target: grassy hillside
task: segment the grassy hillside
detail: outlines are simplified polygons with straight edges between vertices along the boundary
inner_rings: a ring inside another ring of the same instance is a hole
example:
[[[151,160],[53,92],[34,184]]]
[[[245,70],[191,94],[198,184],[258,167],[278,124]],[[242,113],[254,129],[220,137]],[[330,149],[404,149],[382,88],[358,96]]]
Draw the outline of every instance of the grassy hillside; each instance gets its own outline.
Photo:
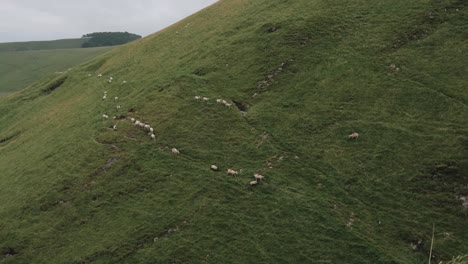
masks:
[[[462,200],[468,196],[468,155],[467,4],[460,0],[425,1],[299,0],[292,1],[250,0],[223,0],[209,8],[149,37],[116,49],[61,75],[42,80],[22,91],[0,100],[0,263],[427,263],[433,226],[435,225],[433,263],[468,253],[468,211]],[[129,117],[151,124],[157,137],[154,141],[145,132],[131,124]],[[267,177],[259,186],[249,186],[255,172]],[[216,103],[216,97],[236,104],[228,108]],[[239,176],[227,176],[226,168],[240,170]],[[193,100],[196,95],[210,97],[208,102]],[[221,172],[210,171],[212,163],[220,166]],[[360,137],[351,141],[347,136],[354,131]],[[103,121],[102,114],[117,116]],[[175,146],[181,155],[170,153]]]
[[[82,44],[88,40],[84,38],[78,38],[76,39],[65,39],[46,41],[40,41],[20,42],[16,42],[0,43],[0,52],[24,51],[41,50],[67,49],[77,48],[81,48]]]
[[[0,52],[0,93],[7,93],[17,91],[42,78],[47,75],[56,74],[66,71],[71,67],[91,59],[111,49],[107,46],[102,48],[82,49],[81,48],[33,51],[9,52]]]

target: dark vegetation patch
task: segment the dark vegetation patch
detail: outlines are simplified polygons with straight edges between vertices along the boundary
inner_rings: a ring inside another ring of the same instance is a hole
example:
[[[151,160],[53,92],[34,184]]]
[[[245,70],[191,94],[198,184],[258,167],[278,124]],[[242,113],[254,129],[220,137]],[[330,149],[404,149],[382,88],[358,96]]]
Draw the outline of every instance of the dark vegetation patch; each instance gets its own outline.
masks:
[[[435,207],[440,208],[448,213],[460,215],[461,217],[460,210],[461,206],[465,206],[465,197],[468,197],[468,188],[466,176],[468,169],[468,163],[462,161],[453,160],[449,161],[440,161],[426,167],[422,172],[422,177],[415,177],[412,181],[411,190],[421,194],[428,200],[432,202]]]
[[[468,173],[467,165],[460,161],[446,161],[442,162],[439,162],[432,166],[431,167],[428,173],[426,174],[432,183],[434,189],[441,191],[446,190],[455,191],[457,195],[468,195],[468,190],[463,187],[467,184],[466,175],[467,171]]]
[[[261,31],[267,33],[273,33],[281,29],[281,24],[275,23],[277,24],[271,23],[266,23],[261,27]]]
[[[195,75],[199,76],[203,76],[207,74],[209,72],[204,68],[200,68],[196,69],[193,73]]]
[[[49,94],[54,91],[62,85],[64,84],[68,77],[66,76],[61,78],[60,78],[53,81],[44,88],[43,87],[42,91],[44,94]]]
[[[396,50],[415,42],[422,40],[430,35],[435,32],[440,25],[444,23],[449,20],[449,15],[455,12],[459,12],[459,10],[468,6],[468,1],[463,0],[459,0],[445,6],[435,6],[431,11],[421,14],[417,21],[411,25],[398,35],[389,48],[392,50]]]
[[[247,111],[249,107],[250,106],[244,103],[239,101],[233,100],[233,102],[239,110],[239,111],[243,112],[247,112]]]
[[[6,248],[2,248],[1,253],[4,257],[7,257],[17,255],[18,253],[14,248],[10,247],[4,247]]]
[[[22,133],[20,132],[16,132],[12,134],[3,138],[0,138],[0,146],[3,146],[7,144],[17,137]]]

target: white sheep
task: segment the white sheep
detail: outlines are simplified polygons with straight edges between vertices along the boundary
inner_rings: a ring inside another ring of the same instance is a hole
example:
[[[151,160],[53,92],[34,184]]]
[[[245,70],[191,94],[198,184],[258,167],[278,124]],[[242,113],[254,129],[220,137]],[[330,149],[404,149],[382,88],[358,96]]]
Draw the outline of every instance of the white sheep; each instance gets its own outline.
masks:
[[[98,74],[97,77],[102,77],[102,74]]]
[[[219,170],[218,166],[214,165],[211,165],[210,169],[214,171],[219,171]]]
[[[222,99],[216,99],[216,103],[221,104],[222,103]]]
[[[238,172],[232,169],[227,169],[227,174],[232,175],[238,175]]]
[[[355,132],[351,134],[347,137],[350,139],[357,139],[359,136],[359,134]]]
[[[136,119],[132,118],[130,119],[133,124],[135,121],[135,120]]]
[[[121,109],[121,107],[122,106],[118,105],[117,104],[116,109]]]
[[[107,95],[104,95],[102,98],[104,101],[107,97]]]
[[[209,101],[209,98],[205,97],[201,98],[204,99],[202,100],[206,102]]]
[[[255,181],[250,181],[249,183],[251,186],[256,185],[259,183],[257,180],[253,180]]]
[[[229,103],[225,100],[220,101],[223,103],[221,104],[225,104]]]
[[[117,97],[115,97],[114,100],[116,101],[120,98]]]
[[[109,116],[105,114],[104,115],[103,113],[102,118],[107,119],[109,118]]]
[[[155,140],[155,135],[153,133],[149,136],[154,140]]]
[[[135,126],[139,126],[141,122],[138,120],[136,120],[134,124]]]
[[[232,104],[230,103],[226,103],[225,106],[229,108],[231,108]]]
[[[194,99],[196,100],[200,100],[202,98],[199,96],[195,96]]]
[[[149,131],[150,129],[150,125],[146,124],[144,127],[145,130]]]
[[[107,81],[110,83],[113,81],[111,80]]]
[[[109,77],[109,80],[113,80],[113,77]]]
[[[121,83],[125,84],[128,82],[124,81]]]
[[[152,134],[154,131],[155,130],[151,127],[150,126],[149,130]]]
[[[266,177],[265,176],[257,173],[258,174],[254,174],[254,176],[256,180],[262,180]]]
[[[173,149],[171,150],[173,154],[176,154],[177,155],[181,153],[175,148],[171,148]]]
[[[113,125],[112,129],[115,131],[116,129],[117,131],[117,125]]]

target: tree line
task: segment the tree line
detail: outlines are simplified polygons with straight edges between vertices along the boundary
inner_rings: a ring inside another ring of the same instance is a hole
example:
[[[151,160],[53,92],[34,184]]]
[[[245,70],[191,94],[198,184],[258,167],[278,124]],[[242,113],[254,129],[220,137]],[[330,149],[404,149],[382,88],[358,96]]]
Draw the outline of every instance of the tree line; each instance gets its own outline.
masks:
[[[89,33],[82,36],[82,38],[87,38],[88,40],[82,44],[83,49],[84,48],[92,47],[111,46],[125,44],[141,38],[141,35],[134,34],[127,32],[95,32],[93,33]]]

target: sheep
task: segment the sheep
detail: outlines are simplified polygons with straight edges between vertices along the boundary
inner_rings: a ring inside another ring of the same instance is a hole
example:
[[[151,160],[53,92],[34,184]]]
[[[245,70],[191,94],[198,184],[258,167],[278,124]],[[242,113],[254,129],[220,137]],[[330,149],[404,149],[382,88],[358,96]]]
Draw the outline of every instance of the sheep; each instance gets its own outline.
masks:
[[[205,97],[202,98],[204,102],[210,101],[209,100],[209,98]]]
[[[149,136],[154,140],[155,140],[155,135],[153,133]]]
[[[107,95],[107,91],[104,91],[104,94]]]
[[[211,165],[210,169],[211,167],[211,170],[215,171],[219,171],[219,170],[218,166],[214,165]]]
[[[111,80],[107,81],[110,83],[113,81]]]
[[[359,134],[355,132],[351,134],[347,137],[350,139],[357,139],[359,136]]]
[[[107,97],[107,95],[104,95],[102,98],[104,101]]]
[[[249,183],[251,186],[256,185],[259,183],[257,180],[253,180],[255,181],[250,181]]]
[[[222,104],[227,104],[228,102],[226,100],[222,100]]]
[[[231,108],[232,104],[230,103],[226,103],[225,106],[229,108]]]
[[[171,148],[173,149],[171,150],[173,154],[176,154],[177,155],[181,153],[175,148]]]
[[[130,119],[133,124],[135,121],[135,120],[136,119],[132,118]]]
[[[102,116],[103,119],[107,119],[110,117],[108,115],[104,114]]]
[[[115,131],[116,129],[117,131],[117,125],[113,125],[112,129]]]
[[[139,126],[140,128],[144,128],[145,127],[145,123],[141,122],[140,121]]]
[[[113,77],[109,77],[109,80],[113,80]]]
[[[196,100],[200,100],[202,98],[199,96],[195,96],[194,99]]]
[[[139,126],[141,122],[138,120],[136,120],[134,124],[135,126]]]
[[[102,74],[98,74],[97,77],[102,77]]]
[[[118,105],[117,104],[116,109],[121,109],[121,107],[122,106]]]
[[[221,104],[222,103],[222,99],[216,99],[216,103]]]
[[[150,131],[150,125],[146,124],[144,127],[145,130]]]
[[[238,175],[238,172],[232,169],[227,169],[227,174],[232,175]]]
[[[120,98],[117,97],[115,97],[114,100],[116,101]]]
[[[262,180],[266,177],[265,176],[257,173],[258,174],[254,174],[254,176],[256,180]]]
[[[154,131],[155,130],[151,127],[150,126],[149,130],[152,134]]]

